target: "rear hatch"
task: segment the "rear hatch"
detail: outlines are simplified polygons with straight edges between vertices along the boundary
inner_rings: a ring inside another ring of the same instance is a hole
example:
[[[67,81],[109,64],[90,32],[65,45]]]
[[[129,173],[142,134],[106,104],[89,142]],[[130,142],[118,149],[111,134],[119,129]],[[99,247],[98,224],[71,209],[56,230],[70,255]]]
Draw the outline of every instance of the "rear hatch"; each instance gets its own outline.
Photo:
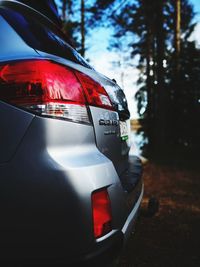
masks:
[[[126,98],[121,88],[115,83],[105,77],[101,79],[101,83],[106,90],[109,96],[114,107],[115,111],[110,111],[94,107],[90,107],[93,120],[96,140],[97,146],[101,152],[109,158],[113,163],[119,176],[128,168],[128,155],[130,147],[130,133],[129,121],[130,115],[128,110]]]

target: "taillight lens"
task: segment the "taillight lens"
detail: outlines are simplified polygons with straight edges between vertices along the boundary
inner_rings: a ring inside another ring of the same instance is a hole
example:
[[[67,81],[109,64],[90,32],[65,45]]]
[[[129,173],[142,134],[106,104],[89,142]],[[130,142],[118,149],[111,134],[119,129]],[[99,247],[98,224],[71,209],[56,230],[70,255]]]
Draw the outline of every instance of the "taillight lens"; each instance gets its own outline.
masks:
[[[107,189],[103,189],[103,190],[93,192],[92,197],[92,204],[93,218],[94,234],[95,238],[99,238],[106,234],[112,230],[112,218],[110,201]]]
[[[89,123],[89,118],[86,105],[92,105],[112,109],[112,105],[106,92],[102,86],[94,81],[89,77],[79,72],[65,66],[46,60],[29,60],[25,61],[8,63],[0,66],[0,100],[25,108],[39,115]]]
[[[91,79],[91,78],[84,74],[79,72],[76,72],[77,76],[79,79],[83,87],[87,100],[88,104],[91,105],[99,107],[113,110],[113,107],[111,103],[110,99],[107,93],[103,87],[97,82]]]

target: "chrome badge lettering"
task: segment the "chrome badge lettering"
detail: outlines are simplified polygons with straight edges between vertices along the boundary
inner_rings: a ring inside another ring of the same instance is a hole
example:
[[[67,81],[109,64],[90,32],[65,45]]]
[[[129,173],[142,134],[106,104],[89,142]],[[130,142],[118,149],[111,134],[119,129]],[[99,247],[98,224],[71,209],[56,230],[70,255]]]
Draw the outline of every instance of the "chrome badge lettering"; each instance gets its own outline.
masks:
[[[115,112],[104,112],[106,113],[102,113],[99,120],[99,125],[108,126],[117,126],[119,125],[119,121],[118,114]]]
[[[99,125],[110,126],[118,126],[119,125],[119,121],[117,120],[108,120],[100,119],[99,121]]]

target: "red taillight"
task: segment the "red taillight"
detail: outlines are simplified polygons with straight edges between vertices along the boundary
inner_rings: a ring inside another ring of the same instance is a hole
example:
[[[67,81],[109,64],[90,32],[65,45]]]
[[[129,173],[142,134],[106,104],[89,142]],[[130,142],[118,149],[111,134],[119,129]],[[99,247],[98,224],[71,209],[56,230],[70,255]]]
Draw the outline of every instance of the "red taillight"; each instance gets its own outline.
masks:
[[[12,104],[23,107],[40,115],[85,122],[90,123],[86,106],[87,104],[112,109],[112,105],[106,92],[102,86],[94,81],[89,77],[79,72],[65,66],[46,60],[29,60],[25,61],[8,63],[0,66],[0,99]]]
[[[0,71],[1,84],[9,85],[11,87],[10,91],[5,91],[4,97],[12,101],[27,104],[31,103],[32,104],[40,102],[49,102],[66,101],[81,104],[85,103],[84,97],[80,83],[73,72],[73,71],[62,66],[48,61],[33,60],[31,61],[27,61],[16,63],[10,63],[2,67]]]
[[[107,190],[105,189],[102,190],[93,192],[92,197],[92,206],[93,216],[94,234],[95,238],[98,238],[106,234],[112,230],[112,221],[111,208],[110,201]]]
[[[89,77],[82,73],[78,72],[76,72],[77,76],[79,79],[84,89],[85,94],[89,105],[93,105],[99,107],[113,110],[113,106],[112,105],[109,97],[107,93],[103,87],[97,82],[93,80]]]

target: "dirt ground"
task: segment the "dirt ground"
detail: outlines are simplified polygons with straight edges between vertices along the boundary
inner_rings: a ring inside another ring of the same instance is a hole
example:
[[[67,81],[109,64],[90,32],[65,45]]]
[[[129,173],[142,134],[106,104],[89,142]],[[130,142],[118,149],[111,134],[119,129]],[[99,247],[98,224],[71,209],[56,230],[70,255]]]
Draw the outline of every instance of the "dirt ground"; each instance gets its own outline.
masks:
[[[141,214],[138,221],[135,234],[131,236],[130,240],[124,252],[119,265],[121,267],[200,267],[200,168],[183,165],[182,167],[162,165],[147,163],[144,168],[144,176],[145,192],[142,207],[142,214],[146,211],[148,200],[151,196],[158,199],[160,204],[158,213],[151,217],[145,216]]]

